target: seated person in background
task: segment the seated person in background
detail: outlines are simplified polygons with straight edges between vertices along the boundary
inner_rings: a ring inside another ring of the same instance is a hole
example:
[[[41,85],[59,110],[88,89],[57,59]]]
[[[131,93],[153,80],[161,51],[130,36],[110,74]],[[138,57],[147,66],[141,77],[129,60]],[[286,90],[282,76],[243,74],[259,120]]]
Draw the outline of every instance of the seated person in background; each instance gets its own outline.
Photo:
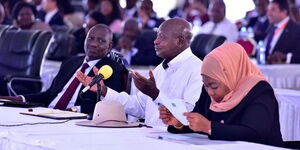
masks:
[[[60,0],[42,0],[42,10],[39,11],[37,15],[37,19],[38,18],[47,24],[51,26],[56,26],[54,25],[61,26],[65,25],[63,20],[63,16],[60,13],[58,8]]]
[[[52,30],[49,25],[46,24],[42,22],[36,21],[37,10],[36,10],[35,6],[25,2],[18,2],[15,6],[13,10],[13,22],[14,26],[18,27],[22,29],[39,30],[52,31]]]
[[[122,24],[121,26],[122,20],[121,12],[119,4],[116,0],[101,0],[99,5],[100,9],[99,12],[104,16],[105,20],[105,24],[109,26],[113,33],[121,33],[122,29]]]
[[[183,126],[172,114],[167,111],[166,107],[162,106],[159,108],[160,116],[164,123],[170,125],[167,131],[174,133],[182,133],[201,132],[207,134],[210,139],[215,140],[246,141],[259,143],[276,146],[282,146],[283,143],[280,131],[278,104],[272,88],[258,69],[252,64],[245,51],[239,44],[233,43],[225,43],[215,49],[204,58],[201,73],[204,86],[200,97],[193,111],[184,113],[189,123],[189,126]]]
[[[156,55],[153,41],[154,42],[156,35],[155,31],[149,30],[144,30],[142,31],[139,29],[137,20],[132,18],[133,19],[128,19],[125,23],[121,37],[120,37],[117,45],[114,49],[122,54],[129,64],[133,65],[146,66],[156,66],[161,63],[162,59]]]
[[[162,18],[158,18],[156,14],[153,9],[153,2],[150,0],[143,0],[141,3],[140,7],[138,9],[138,15],[139,27],[142,29],[153,29],[159,27],[159,26],[164,20]]]
[[[75,50],[76,50],[73,54],[85,53],[84,52],[84,42],[87,34],[90,29],[97,24],[103,24],[105,23],[104,18],[104,16],[100,13],[96,11],[91,11],[86,17],[84,22],[83,27],[80,28],[73,33],[74,36],[76,40],[76,46]]]
[[[256,42],[259,42],[260,40],[264,40],[267,34],[267,30],[269,26],[269,22],[267,16],[267,9],[269,2],[269,0],[253,0],[253,1],[255,5],[255,10],[257,14],[258,15],[249,18],[248,23],[246,27],[249,28],[249,27],[253,29],[254,34],[254,38]]]
[[[268,4],[268,9],[268,13],[267,13],[269,21],[273,26],[269,32],[265,39],[265,45],[267,62],[270,64],[283,63],[300,63],[300,26],[289,18],[289,8],[287,0],[274,0]]]
[[[148,125],[159,126],[164,125],[159,118],[159,115],[157,103],[162,103],[161,99],[173,99],[180,100],[184,102],[188,110],[192,110],[196,101],[199,97],[202,85],[200,74],[201,60],[194,55],[193,54],[189,46],[192,35],[191,32],[191,28],[188,22],[182,19],[177,18],[175,19],[170,19],[161,24],[158,31],[158,36],[154,42],[157,55],[165,59],[165,61],[156,67],[153,72],[149,70],[149,78],[145,78],[137,72],[133,71],[131,75],[133,76],[134,82],[139,91],[136,95],[129,95],[125,92],[119,93],[107,87],[102,83],[102,89],[101,93],[104,101],[109,100],[119,101],[124,107],[126,113],[136,117],[145,119],[145,123]],[[80,72],[78,72],[77,77],[85,86],[93,79]],[[90,89],[95,91],[95,85]]]
[[[76,77],[75,73],[80,70],[86,74],[91,75],[93,74],[92,68],[95,66],[99,68],[104,65],[108,65],[112,67],[113,71],[113,75],[108,79],[103,82],[113,89],[119,92],[124,91],[123,78],[128,72],[124,66],[111,59],[106,57],[107,53],[110,51],[112,43],[112,33],[108,26],[103,24],[99,24],[90,29],[87,36],[85,43],[85,48],[86,56],[76,56],[66,60],[63,62],[57,75],[53,81],[49,89],[44,92],[26,95],[13,97],[6,97],[0,96],[0,98],[8,99],[18,101],[24,101],[29,102],[42,103],[50,108],[59,109],[63,110],[72,108],[76,109],[80,112],[87,113],[89,114],[93,112],[96,102],[96,93],[94,92],[88,91],[80,96],[79,97],[80,92],[84,87],[80,83]]]
[[[219,35],[226,37],[226,41],[231,42],[236,42],[238,38],[238,29],[235,24],[234,24],[228,20],[225,16],[226,7],[224,2],[221,0],[216,0],[211,2],[210,1],[208,15],[209,15],[210,21],[209,21],[203,25],[200,31],[200,33],[210,34]]]

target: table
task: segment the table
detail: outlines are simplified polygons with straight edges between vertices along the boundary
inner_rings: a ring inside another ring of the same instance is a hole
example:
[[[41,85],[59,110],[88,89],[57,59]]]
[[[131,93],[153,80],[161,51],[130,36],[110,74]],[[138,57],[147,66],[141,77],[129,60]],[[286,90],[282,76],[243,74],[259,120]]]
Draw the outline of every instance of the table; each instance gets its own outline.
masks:
[[[74,123],[80,120],[72,120],[68,122],[59,124],[48,124],[32,125],[13,127],[6,127],[0,126],[0,149],[7,150],[52,150],[56,149],[73,150],[87,149],[92,150],[96,149],[123,150],[141,150],[139,149],[148,150],[167,150],[165,149],[180,150],[186,149],[193,150],[215,150],[236,149],[251,150],[255,149],[266,150],[279,150],[284,149],[275,147],[247,142],[236,141],[232,142],[228,141],[214,141],[208,140],[207,136],[198,134],[173,134],[166,132],[166,128],[161,127],[147,128],[98,128],[77,126]],[[0,106],[0,124],[34,123],[39,122],[58,122],[54,120],[32,116],[21,115],[19,112],[28,110],[21,108],[13,108]],[[162,137],[158,139],[159,136]]]
[[[298,64],[274,64],[272,65],[257,65],[258,67],[264,75],[269,81],[273,88],[281,88],[296,89],[300,90],[300,65]]]
[[[277,98],[279,105],[279,112],[280,122],[282,137],[284,141],[300,141],[300,91],[295,90],[283,89],[275,89],[275,94]]]

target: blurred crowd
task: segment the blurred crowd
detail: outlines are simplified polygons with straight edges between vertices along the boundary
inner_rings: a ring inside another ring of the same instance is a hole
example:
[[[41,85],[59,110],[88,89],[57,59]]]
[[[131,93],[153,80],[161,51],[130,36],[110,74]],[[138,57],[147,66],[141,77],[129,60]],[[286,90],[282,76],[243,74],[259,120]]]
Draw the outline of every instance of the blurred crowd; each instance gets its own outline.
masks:
[[[193,32],[194,36],[198,34],[211,34],[225,37],[226,41],[239,43],[244,47],[249,56],[256,56],[258,47],[262,44],[269,53],[266,57],[271,56],[267,61],[268,63],[299,62],[289,57],[295,56],[295,50],[299,51],[297,45],[287,49],[291,49],[272,56],[272,51],[276,50],[276,43],[284,39],[276,37],[268,47],[268,34],[270,34],[273,26],[279,24],[279,22],[287,18],[287,22],[295,23],[296,30],[292,29],[298,32],[298,23],[300,22],[299,7],[296,0],[280,0],[278,6],[272,6],[269,0],[252,0],[255,5],[255,9],[246,13],[245,17],[235,22],[233,22],[226,18],[226,4],[221,0],[184,0],[175,8],[170,11],[167,17],[158,17],[151,0],[126,0],[126,4],[123,9],[120,5],[119,0],[22,0],[1,0],[0,9],[0,20],[1,24],[14,26],[24,30],[28,29],[43,30],[57,32],[64,32],[73,38],[70,55],[76,55],[84,53],[84,41],[87,31],[96,24],[105,24],[109,26],[114,33],[113,46],[113,50],[121,53],[129,64],[136,65],[156,66],[163,60],[156,56],[153,42],[156,36],[155,29],[165,20],[169,18],[180,17],[190,22],[193,27]],[[292,36],[297,40],[298,37]],[[287,53],[293,54],[288,56]]]

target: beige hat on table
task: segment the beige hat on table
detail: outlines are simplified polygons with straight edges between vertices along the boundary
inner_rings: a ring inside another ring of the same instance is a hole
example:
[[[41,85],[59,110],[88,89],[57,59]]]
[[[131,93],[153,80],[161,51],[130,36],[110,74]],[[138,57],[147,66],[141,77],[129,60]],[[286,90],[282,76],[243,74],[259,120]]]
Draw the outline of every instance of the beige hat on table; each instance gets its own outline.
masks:
[[[97,127],[116,128],[124,128],[137,127],[141,127],[141,126],[139,122],[132,123],[128,123],[126,117],[125,112],[123,107],[119,102],[113,101],[101,101],[96,104],[93,116],[93,119],[89,121],[85,121],[77,122],[76,125],[85,126]]]

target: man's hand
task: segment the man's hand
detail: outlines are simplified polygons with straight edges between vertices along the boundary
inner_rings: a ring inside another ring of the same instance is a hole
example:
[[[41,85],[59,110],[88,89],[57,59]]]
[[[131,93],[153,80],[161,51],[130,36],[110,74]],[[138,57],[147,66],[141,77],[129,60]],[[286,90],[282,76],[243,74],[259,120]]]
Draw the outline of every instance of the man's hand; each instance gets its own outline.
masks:
[[[88,84],[92,82],[93,78],[93,77],[88,76],[83,73],[83,72],[80,71],[76,73],[76,77],[84,86],[88,86]],[[106,96],[107,88],[104,83],[102,79],[100,82],[101,88],[101,95],[105,97]],[[96,84],[89,89],[90,90],[94,92],[96,92],[97,88]],[[98,74],[98,68],[94,67],[93,66],[93,71],[95,75]]]
[[[186,113],[188,112],[184,113],[184,116],[186,116],[189,123],[189,125],[190,129],[191,129],[196,132],[202,132],[209,133],[209,131],[211,128],[211,121],[210,121],[200,114],[198,113]]]
[[[171,114],[165,106],[160,106],[159,109],[160,116],[159,117],[163,122],[164,123],[168,125],[178,126],[182,126],[182,124]]]
[[[156,83],[154,78],[153,73],[150,69],[149,72],[149,77],[148,79],[138,73],[139,72],[132,71],[131,74],[134,80],[135,86],[143,93],[147,95],[153,99],[154,100],[156,99],[159,93],[159,89],[156,87]]]
[[[273,54],[269,56],[267,61],[268,61],[269,64],[279,64],[287,62],[286,61],[286,54],[279,52],[274,52]]]

